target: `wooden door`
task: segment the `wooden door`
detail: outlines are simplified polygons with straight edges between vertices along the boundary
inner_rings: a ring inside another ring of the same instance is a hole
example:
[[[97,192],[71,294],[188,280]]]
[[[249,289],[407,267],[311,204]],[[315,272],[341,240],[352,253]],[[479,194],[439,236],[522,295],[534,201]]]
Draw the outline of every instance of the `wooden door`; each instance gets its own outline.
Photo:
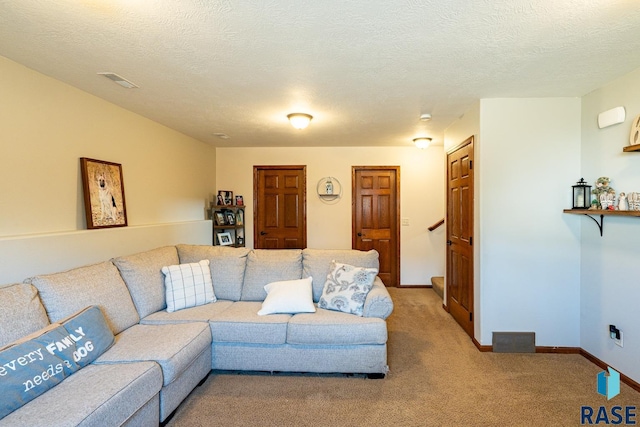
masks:
[[[453,317],[462,327],[470,337],[474,338],[473,315],[473,295],[474,291],[473,278],[473,202],[474,198],[473,189],[473,137],[471,137],[447,154],[447,215],[446,219],[447,233],[446,277],[447,287],[447,308]]]
[[[379,276],[386,286],[395,287],[400,285],[400,240],[399,227],[400,205],[400,168],[396,166],[384,167],[361,167],[353,166],[352,171],[352,248],[360,250],[377,250],[379,254],[380,268]]]
[[[306,166],[254,166],[254,248],[259,249],[281,249],[306,248]]]

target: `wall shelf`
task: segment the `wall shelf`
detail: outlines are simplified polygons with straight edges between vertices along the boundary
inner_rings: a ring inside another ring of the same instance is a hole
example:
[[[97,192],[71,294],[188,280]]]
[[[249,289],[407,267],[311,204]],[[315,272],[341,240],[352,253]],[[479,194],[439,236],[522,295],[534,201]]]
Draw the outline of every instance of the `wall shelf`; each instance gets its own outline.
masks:
[[[317,193],[320,199],[326,202],[331,201],[336,201],[341,198],[342,194],[342,186],[338,179],[334,177],[328,176],[322,178],[318,181],[317,188]]]
[[[633,152],[640,151],[640,144],[636,144],[634,145],[629,145],[623,148],[623,152]]]
[[[604,216],[619,216],[636,217],[640,217],[640,211],[631,211],[609,210],[600,210],[578,209],[564,209],[562,213],[585,215],[592,219],[597,224],[600,231],[600,235],[603,236],[603,232]],[[600,215],[600,221],[593,217],[592,215]]]

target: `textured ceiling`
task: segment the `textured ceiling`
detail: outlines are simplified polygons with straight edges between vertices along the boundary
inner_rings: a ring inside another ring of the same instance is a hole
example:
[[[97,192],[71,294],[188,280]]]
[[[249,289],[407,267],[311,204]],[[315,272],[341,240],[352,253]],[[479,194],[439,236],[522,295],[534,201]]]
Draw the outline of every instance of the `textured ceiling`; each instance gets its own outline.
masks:
[[[443,130],[480,98],[515,97],[581,96],[640,66],[640,3],[636,0],[421,0],[329,1],[305,0],[188,0],[0,0],[0,55],[79,88],[205,142],[219,146],[409,146],[413,137],[426,135],[441,143]],[[311,126],[302,132],[294,129],[286,122],[286,113],[302,111],[315,116]],[[137,89],[126,90],[96,73],[114,72],[139,85]],[[433,121],[419,122],[420,113],[432,113]],[[214,133],[228,134],[230,139],[219,139]]]

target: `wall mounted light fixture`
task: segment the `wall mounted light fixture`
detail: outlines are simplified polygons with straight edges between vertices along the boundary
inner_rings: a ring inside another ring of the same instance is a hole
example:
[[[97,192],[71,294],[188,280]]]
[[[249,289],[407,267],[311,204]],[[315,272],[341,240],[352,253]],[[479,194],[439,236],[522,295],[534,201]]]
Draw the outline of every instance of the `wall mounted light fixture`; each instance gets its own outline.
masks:
[[[292,113],[287,115],[287,117],[294,128],[299,129],[304,129],[308,127],[313,117],[311,115],[304,113]]]
[[[418,138],[414,138],[413,141],[416,147],[420,148],[421,149],[426,149],[430,144],[432,140],[432,138],[424,137],[420,137]]]

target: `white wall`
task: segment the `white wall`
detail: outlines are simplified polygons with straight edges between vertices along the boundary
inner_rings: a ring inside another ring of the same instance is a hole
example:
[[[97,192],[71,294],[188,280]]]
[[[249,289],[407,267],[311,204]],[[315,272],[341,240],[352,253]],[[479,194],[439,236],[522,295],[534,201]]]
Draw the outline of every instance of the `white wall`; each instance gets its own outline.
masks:
[[[139,226],[203,221],[215,187],[215,149],[198,141],[4,58],[0,57],[0,182],[0,237],[2,254],[11,254],[13,245],[20,246],[19,237],[30,238],[51,233],[67,233],[86,229],[79,158],[88,157],[122,164],[129,226]],[[99,241],[107,245],[112,243],[125,250],[130,242],[119,240],[124,235],[111,229],[83,233],[101,233]],[[67,261],[83,255],[90,247],[84,245],[65,247]],[[0,274],[0,284],[14,276],[7,271],[12,265],[3,265]],[[139,242],[147,240],[138,232],[138,243],[130,246],[140,248]],[[142,228],[149,233],[159,232],[153,228]],[[149,236],[149,242],[157,243],[153,236]],[[32,259],[33,265],[38,266],[38,259]],[[111,242],[105,242],[104,236],[109,236]]]
[[[638,319],[638,304],[640,300],[640,263],[638,258],[640,238],[640,218],[626,217],[604,217],[604,236],[600,236],[596,226],[590,219],[577,217],[571,221],[579,223],[582,228],[581,289],[581,327],[580,342],[582,348],[640,383],[640,323]],[[599,176],[611,177],[611,186],[618,192],[640,192],[640,153],[623,153],[622,148],[628,144],[631,122],[640,112],[640,68],[583,97],[582,102],[582,175],[592,186]],[[597,114],[618,106],[625,106],[627,117],[624,123],[601,129],[597,128]],[[608,337],[608,324],[614,324],[624,332],[624,347],[620,348]]]
[[[401,190],[401,218],[409,218],[409,226],[401,226],[401,285],[429,285],[431,277],[444,275],[444,226],[431,233],[426,229],[444,217],[443,146],[434,146],[422,151],[414,147],[380,147],[360,148],[354,147],[332,148],[311,147],[307,148],[217,148],[217,190],[230,190],[242,195],[247,206],[246,217],[246,245],[253,247],[253,165],[307,165],[307,246],[313,248],[351,248],[351,166],[379,165],[400,166]],[[343,186],[343,197],[336,203],[327,203],[319,199],[316,192],[316,184],[324,176],[336,177]]]
[[[580,100],[576,98],[550,98],[546,99],[481,99],[481,133],[482,137],[481,160],[481,233],[480,250],[482,254],[481,289],[483,320],[480,340],[481,344],[490,344],[493,331],[535,331],[537,346],[564,346],[577,347],[579,343],[580,229],[574,218],[561,212],[571,204],[571,185],[580,178]]]
[[[516,331],[536,331],[536,346],[579,346],[580,227],[561,211],[571,203],[571,185],[580,178],[580,100],[576,98],[551,98],[547,99],[483,99],[445,132],[445,147],[451,148],[475,133],[474,152],[475,204],[474,256],[475,260],[475,338],[483,345],[490,345],[493,332]]]

